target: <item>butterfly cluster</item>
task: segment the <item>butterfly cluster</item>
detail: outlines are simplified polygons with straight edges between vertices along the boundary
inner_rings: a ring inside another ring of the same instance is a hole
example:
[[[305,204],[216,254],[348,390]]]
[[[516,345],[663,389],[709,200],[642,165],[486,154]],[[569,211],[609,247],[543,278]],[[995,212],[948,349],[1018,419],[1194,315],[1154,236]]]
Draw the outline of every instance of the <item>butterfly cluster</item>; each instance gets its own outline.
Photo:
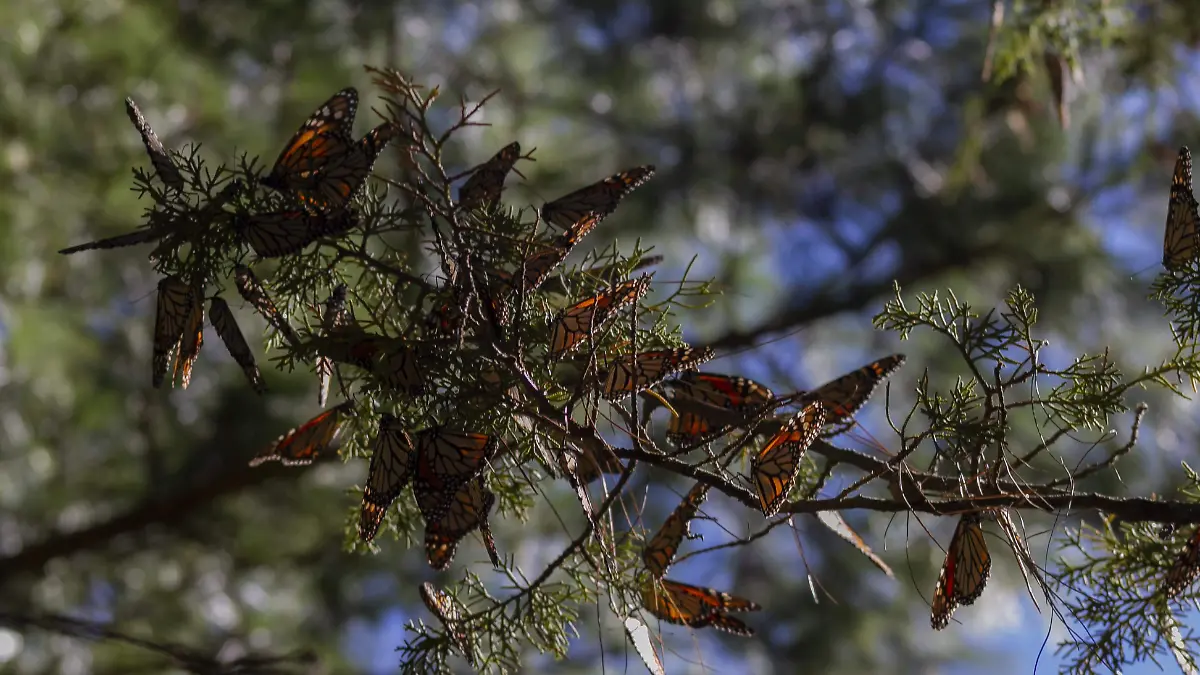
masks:
[[[798,413],[774,418],[776,429],[751,456],[749,477],[764,517],[774,517],[786,502],[796,482],[806,450],[821,436],[832,434],[853,423],[853,418],[883,381],[904,364],[905,356],[897,354],[884,357],[811,390],[776,397],[768,387],[744,377],[706,372],[689,372],[668,383],[671,407],[676,410],[669,423],[667,438],[682,453],[718,440],[739,428],[753,428],[753,423],[787,403],[802,407]],[[695,627],[711,626],[738,635],[752,636],[753,630],[739,619],[727,615],[729,611],[750,611],[760,608],[756,603],[712,589],[697,587],[663,578],[685,539],[691,538],[689,523],[696,516],[712,485],[698,481],[643,548],[642,559],[647,578],[642,588],[643,607],[662,621]],[[734,452],[728,452],[729,460],[737,456]]]
[[[389,101],[389,118],[358,139],[353,133],[359,95],[346,87],[317,108],[288,141],[269,170],[201,189],[197,171],[183,171],[131,100],[126,105],[172,210],[151,212],[146,228],[67,249],[63,253],[157,242],[153,256],[165,274],[158,286],[153,333],[152,382],[156,388],[169,378],[186,387],[203,343],[205,315],[257,392],[265,391],[264,378],[221,290],[223,271],[240,297],[263,317],[289,359],[312,367],[321,408],[335,390],[343,400],[282,435],[249,461],[254,467],[271,461],[295,467],[333,456],[348,437],[368,458],[356,528],[361,543],[375,542],[381,530],[406,528],[415,512],[423,524],[425,556],[431,569],[447,569],[465,537],[477,532],[492,566],[504,566],[489,522],[514,478],[536,462],[545,476],[565,478],[577,495],[593,537],[604,536],[598,522],[613,500],[594,501],[591,495],[606,474],[627,476],[633,466],[603,440],[583,444],[571,435],[574,424],[595,432],[597,417],[613,409],[634,419],[660,401],[669,412],[664,453],[678,458],[700,448],[718,454],[722,472],[749,448],[748,469],[742,474],[766,519],[785,513],[812,443],[847,429],[877,388],[904,363],[904,355],[888,355],[810,391],[777,396],[766,386],[743,377],[697,370],[716,355],[711,349],[684,345],[674,333],[662,329],[666,303],[651,304],[654,272],[637,273],[662,259],[643,256],[569,268],[566,261],[627,196],[654,176],[649,164],[623,170],[540,205],[532,225],[503,203],[506,180],[527,157],[515,141],[460,176],[446,177],[439,157],[423,167],[412,161],[429,147],[410,138],[399,165],[410,172],[404,194],[424,193],[426,245],[442,275],[415,276],[346,243],[381,216],[359,195],[388,143],[409,134]],[[754,602],[720,591],[675,581],[665,576],[714,484],[699,480],[643,548],[639,601],[645,611],[665,622],[752,636],[753,629],[732,614],[760,609]],[[296,277],[342,260],[332,256],[306,268],[304,261],[329,250],[367,260],[363,268],[377,288],[361,295],[352,280],[340,276],[317,296],[276,305],[280,269]],[[446,625],[449,642],[471,659],[475,648],[466,613],[450,595],[427,584],[420,589],[428,608]],[[945,604],[967,603],[952,573]],[[265,261],[277,272],[275,282],[251,268]],[[381,293],[375,280],[389,275],[396,288]],[[307,308],[313,320],[296,324],[296,307]],[[447,187],[434,191],[439,173]],[[205,255],[220,262],[201,265]]]

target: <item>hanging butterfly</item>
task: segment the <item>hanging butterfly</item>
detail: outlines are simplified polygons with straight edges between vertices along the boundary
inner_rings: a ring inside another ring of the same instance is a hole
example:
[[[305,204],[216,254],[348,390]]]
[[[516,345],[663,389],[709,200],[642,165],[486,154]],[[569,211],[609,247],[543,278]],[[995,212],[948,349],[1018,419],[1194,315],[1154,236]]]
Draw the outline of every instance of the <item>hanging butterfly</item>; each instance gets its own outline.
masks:
[[[309,465],[316,457],[330,449],[337,437],[343,423],[353,410],[353,401],[347,401],[312,418],[300,426],[282,435],[270,446],[262,451],[248,463],[252,468],[268,461],[279,461],[286,466]]]
[[[322,169],[317,173],[312,187],[295,191],[296,195],[309,206],[319,211],[328,211],[342,209],[350,203],[364,184],[381,152],[400,133],[395,126],[386,122],[375,127],[337,161]]]
[[[219,297],[215,297],[210,301],[209,312],[209,320],[225,345],[227,350],[242,370],[256,392],[260,394],[264,393],[266,389],[265,383],[257,366],[252,352],[238,326],[234,316],[226,301]]]
[[[299,336],[286,320],[268,295],[261,283],[249,268],[240,264],[235,266],[235,285],[240,295],[248,302],[293,346],[299,344]]]
[[[191,307],[178,348],[175,361],[173,380],[180,383],[181,388],[186,389],[190,384],[192,368],[201,350],[203,343],[204,314],[203,309],[203,292],[197,288],[192,288],[190,297]]]
[[[1197,248],[1197,238],[1200,234],[1200,215],[1193,191],[1192,178],[1192,163],[1189,149],[1185,145],[1179,150],[1172,178],[1163,250],[1163,267],[1172,273],[1185,266],[1200,253]]]
[[[935,590],[931,614],[931,625],[936,631],[947,627],[951,616],[957,607],[972,604],[982,593],[990,575],[991,561],[981,525],[980,512],[966,513],[961,517],[953,535]]]
[[[334,329],[345,321],[346,297],[348,289],[344,283],[339,283],[326,301],[322,319],[322,329],[325,335],[329,335]],[[333,362],[326,357],[318,356],[315,362],[315,368],[318,378],[318,401],[320,406],[324,408],[327,398],[329,385],[333,371]]]
[[[345,88],[335,94],[313,113],[292,137],[282,151],[268,175],[261,180],[263,186],[282,192],[311,189],[319,172],[341,161],[356,149],[351,134],[358,103],[358,94],[355,88]]]
[[[575,474],[582,483],[587,484],[601,478],[602,474],[620,474],[625,468],[618,457],[607,444],[597,444],[595,451],[590,444],[578,446],[578,455],[575,459]],[[572,450],[561,451],[560,455],[572,454]]]
[[[596,531],[597,525],[595,518],[595,510],[586,487],[586,482],[580,476],[579,462],[580,458],[575,453],[574,449],[568,446],[560,449],[555,455],[558,465],[575,493],[592,531]]]
[[[383,386],[395,392],[418,396],[425,392],[425,381],[418,353],[402,339],[371,334],[354,325],[338,325],[326,336],[313,338],[310,342],[316,349],[318,355],[340,363],[346,363],[366,370],[378,379]]]
[[[411,440],[397,419],[393,415],[385,413],[380,418],[379,429],[372,456],[361,507],[358,531],[360,539],[365,542],[371,541],[375,536],[387,510],[400,493],[409,480],[413,466],[414,452]]]
[[[650,164],[620,172],[598,182],[575,191],[543,205],[539,213],[543,220],[563,230],[566,241],[571,245],[576,244],[607,216],[613,212],[620,201],[654,174],[656,168]]]
[[[497,441],[493,436],[476,433],[452,432],[436,426],[424,430],[418,434],[416,440],[417,456],[414,474],[414,489],[419,503],[425,502],[426,506],[423,511],[428,522],[438,522],[451,506],[452,501],[461,487],[482,473],[488,460],[496,453]]]
[[[199,227],[211,224],[223,212],[222,207],[237,195],[241,188],[241,182],[235,179],[231,181],[194,215],[168,215],[155,211],[150,213],[148,226],[134,231],[73,246],[59,250],[59,254],[68,255],[83,251],[119,248],[157,241],[161,241],[160,246],[151,254],[151,258],[163,258],[162,251],[164,246],[177,245],[178,240],[190,238]]]
[[[713,373],[695,372],[685,372],[677,379],[669,383],[674,392],[673,398],[697,401],[737,411],[746,411],[769,402],[775,397],[769,388],[746,378]],[[680,447],[694,444],[718,432],[701,413],[681,411],[679,415],[671,417],[666,435],[668,441]]]
[[[905,363],[907,357],[902,354],[893,354],[875,361],[825,384],[801,397],[800,402],[805,403],[818,400],[824,403],[829,413],[827,424],[833,424],[846,421],[859,411],[866,403],[878,386]]]
[[[156,388],[160,388],[171,364],[171,357],[178,346],[189,323],[192,313],[194,289],[177,277],[168,276],[159,281],[153,337],[152,368],[152,385]]]
[[[684,539],[690,537],[689,530],[690,523],[705,499],[709,488],[708,484],[697,482],[645,546],[642,555],[645,567],[654,579],[661,579],[668,569]]]
[[[565,310],[553,325],[549,353],[552,358],[564,354],[601,330],[602,326],[624,306],[631,303],[635,303],[648,291],[653,273],[635,279],[626,281],[601,293],[586,299]]]
[[[160,228],[148,227],[119,235],[89,242],[58,250],[59,254],[68,255],[87,250],[110,249],[147,243],[161,239],[168,230]]]
[[[818,401],[810,404],[799,413],[791,418],[751,462],[751,473],[760,502],[760,508],[766,517],[774,516],[786,500],[796,479],[801,459],[811,444],[819,435],[822,427],[826,422],[827,413],[823,404]]]
[[[709,626],[742,636],[752,636],[754,631],[742,622],[725,614],[731,611],[756,611],[762,608],[753,602],[724,592],[665,579],[657,580],[648,577],[641,587],[643,607],[661,621],[696,628]]]
[[[681,348],[653,351],[620,357],[610,364],[603,382],[603,397],[611,400],[627,394],[634,394],[652,386],[666,378],[682,370],[692,369],[716,356],[711,348],[703,348]]]
[[[459,190],[458,202],[464,207],[468,208],[477,204],[482,204],[488,208],[495,206],[503,189],[504,180],[520,156],[520,145],[516,141],[503,148],[486,162],[473,169],[470,176]]]
[[[1167,573],[1163,585],[1163,594],[1168,599],[1175,598],[1190,586],[1200,571],[1200,526],[1193,532],[1186,543],[1183,550]]]
[[[473,668],[475,663],[472,644],[469,631],[462,624],[462,611],[458,603],[448,594],[436,588],[428,582],[423,582],[420,587],[420,592],[422,599],[429,611],[443,623],[456,647],[462,652]]]
[[[525,259],[520,267],[512,272],[498,270],[490,273],[493,288],[491,295],[501,322],[507,323],[510,300],[509,296],[529,293],[540,287],[554,270],[569,254],[571,246],[559,238],[547,244],[539,244],[539,250]],[[521,276],[521,282],[518,287],[516,276]]]
[[[177,167],[133,100],[127,97],[125,103],[127,115],[138,131],[157,175],[168,186],[179,192],[184,190],[185,182]]]
[[[443,503],[441,493],[423,490],[416,491],[418,505],[426,521],[425,545],[428,565],[435,570],[445,570],[453,560],[460,541],[476,529],[480,530],[490,560],[494,566],[501,567],[501,562],[487,518],[497,498],[486,488],[481,477],[477,477],[458,489],[447,508]],[[439,509],[445,510],[441,515],[437,515]]]
[[[295,210],[271,212],[252,215],[238,221],[237,230],[260,258],[274,258],[299,252],[312,243],[320,239],[342,235],[358,225],[358,217],[347,208],[332,212],[324,211],[316,213],[309,213]]]

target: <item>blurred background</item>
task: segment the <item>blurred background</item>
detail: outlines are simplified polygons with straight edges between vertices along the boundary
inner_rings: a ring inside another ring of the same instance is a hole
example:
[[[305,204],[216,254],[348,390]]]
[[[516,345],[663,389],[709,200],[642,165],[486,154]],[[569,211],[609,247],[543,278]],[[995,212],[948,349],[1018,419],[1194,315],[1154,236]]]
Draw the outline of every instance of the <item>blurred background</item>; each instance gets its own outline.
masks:
[[[538,204],[623,168],[652,162],[659,172],[589,238],[590,246],[651,244],[666,257],[655,284],[679,278],[695,257],[691,277],[714,277],[723,293],[710,308],[679,314],[688,340],[721,349],[707,370],[747,375],[781,392],[814,386],[889,352],[907,352],[909,363],[893,378],[892,409],[903,415],[911,385],[924,369],[946,383],[963,370],[941,343],[874,332],[869,323],[898,278],[907,293],[946,287],[986,309],[1021,282],[1040,299],[1042,327],[1060,358],[1109,346],[1123,368],[1134,371],[1171,353],[1170,333],[1145,289],[1158,270],[1170,174],[1177,147],[1196,138],[1200,16],[1186,2],[1015,2],[992,41],[989,2],[710,0],[497,2],[10,0],[0,4],[0,602],[6,610],[65,613],[224,657],[315,649],[323,672],[393,673],[408,619],[431,620],[416,594],[419,581],[451,581],[486,557],[472,535],[447,573],[430,572],[420,552],[383,535],[379,554],[344,552],[345,527],[367,468],[362,461],[230,479],[227,470],[317,410],[312,374],[266,372],[271,395],[256,398],[211,333],[189,390],[154,391],[148,383],[154,283],[144,247],[61,257],[57,248],[134,229],[146,205],[131,190],[131,168],[148,162],[121,102],[132,95],[168,148],[198,143],[209,161],[231,161],[244,152],[269,162],[308,113],[341,86],[361,89],[360,134],[378,100],[361,65],[394,66],[453,101],[502,90],[483,113],[490,126],[461,135],[460,170],[482,161],[512,139],[537,152],[505,194],[508,204]],[[1054,672],[1062,623],[1034,609],[997,538],[993,583],[945,632],[929,630],[928,604],[943,554],[921,524],[945,547],[955,520],[848,513],[847,518],[897,572],[893,581],[809,517],[751,547],[686,561],[671,574],[762,601],[752,640],[664,625],[667,672],[972,673]],[[170,672],[163,659],[126,645],[64,637],[53,632],[0,630],[0,672],[29,673]],[[1122,492],[1168,494],[1179,481],[1179,461],[1196,459],[1197,423],[1190,401],[1139,393],[1152,406],[1138,451],[1121,465]],[[642,672],[613,617],[585,608],[567,663],[530,654],[530,673]],[[500,545],[532,575],[572,537],[548,513],[536,510],[529,524],[499,514],[492,523]],[[650,474],[649,527],[665,516],[688,485]],[[704,511],[737,532],[748,527],[754,515],[714,494]],[[883,446],[890,442],[880,394],[859,419]],[[1048,565],[1056,554],[1045,533],[1031,538],[1037,560]],[[712,522],[694,524],[710,545],[725,536]],[[263,324],[242,308],[246,334],[257,336]],[[547,487],[565,508],[573,499],[565,484]],[[390,152],[377,168],[397,169]],[[470,568],[489,581],[487,563]]]

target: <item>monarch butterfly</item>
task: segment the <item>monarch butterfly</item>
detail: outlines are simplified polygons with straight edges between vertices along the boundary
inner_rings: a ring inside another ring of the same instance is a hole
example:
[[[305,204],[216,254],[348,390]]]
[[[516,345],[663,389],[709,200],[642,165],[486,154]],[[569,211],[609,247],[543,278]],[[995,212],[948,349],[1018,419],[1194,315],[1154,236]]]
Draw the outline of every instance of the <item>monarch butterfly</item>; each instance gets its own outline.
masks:
[[[575,493],[583,511],[593,531],[596,529],[595,513],[590,496],[586,487],[586,482],[580,477],[579,458],[574,449],[568,446],[560,449],[554,454],[558,464]]]
[[[354,149],[354,143],[350,135],[358,104],[358,94],[355,88],[345,88],[332,96],[305,121],[285,146],[268,175],[260,181],[266,187],[280,191],[294,191],[312,186],[314,174],[331,165],[340,161]]]
[[[317,456],[329,449],[336,439],[342,423],[353,409],[353,402],[347,401],[312,418],[300,426],[282,435],[270,446],[262,451],[248,463],[252,468],[268,461],[279,461],[286,466],[306,465],[311,463]]]
[[[125,103],[127,115],[138,131],[154,168],[157,174],[163,183],[177,191],[182,192],[185,186],[184,180],[177,167],[133,100],[127,96]]]
[[[489,208],[497,203],[503,188],[504,180],[520,156],[520,145],[516,141],[503,148],[486,162],[473,169],[471,175],[459,190],[459,202],[464,206],[472,206],[477,203],[482,203]]]
[[[614,474],[621,473],[625,468],[618,457],[607,444],[596,444],[595,448],[590,444],[578,446],[579,455],[576,459],[575,474],[583,484],[590,483],[598,479],[604,474]],[[564,451],[564,455],[570,452]]]
[[[654,616],[669,623],[697,628],[709,626],[738,635],[752,636],[754,631],[740,621],[725,614],[731,611],[755,611],[762,608],[756,603],[724,592],[665,579],[657,580],[648,577],[641,589],[643,605]]]
[[[760,507],[766,517],[770,517],[776,514],[786,499],[795,481],[801,459],[811,444],[818,436],[826,420],[826,407],[818,401],[810,404],[798,414],[792,417],[751,462],[751,472],[760,502]]]
[[[428,582],[423,582],[420,587],[420,592],[422,599],[429,611],[445,625],[453,642],[464,655],[473,667],[475,663],[472,642],[468,630],[461,625],[462,613],[460,606],[450,595],[436,588]]]
[[[674,397],[698,401],[741,411],[769,402],[774,396],[770,389],[747,378],[713,373],[687,372],[669,384],[674,388]],[[690,445],[713,433],[710,423],[703,415],[693,412],[681,412],[679,416],[671,418],[666,435],[667,440],[678,446]]]
[[[438,571],[446,569],[454,558],[459,542],[475,529],[480,529],[490,561],[499,568],[501,563],[488,521],[488,516],[496,500],[495,495],[485,487],[481,477],[476,477],[458,490],[445,508],[441,496],[437,491],[416,490],[418,505],[426,521],[425,545],[428,565]],[[444,512],[437,516],[438,508],[443,508]]]
[[[248,302],[279,332],[293,345],[299,344],[299,336],[282,315],[252,271],[246,266],[240,264],[235,266],[235,285],[240,295]]]
[[[298,252],[319,239],[342,234],[358,225],[357,216],[346,208],[335,212],[309,213],[295,210],[263,213],[250,216],[239,223],[239,232],[258,256],[262,258],[274,258]]]
[[[1200,570],[1200,527],[1198,527],[1189,538],[1174,564],[1167,572],[1163,586],[1163,592],[1166,598],[1170,599],[1179,595],[1193,582]]]
[[[1163,266],[1169,271],[1177,271],[1197,256],[1197,238],[1200,234],[1198,207],[1192,188],[1192,163],[1189,149],[1184,145],[1179,151],[1172,178],[1165,232],[1163,255]]]
[[[704,348],[682,348],[654,351],[622,356],[611,364],[604,379],[603,390],[604,398],[611,400],[625,394],[633,394],[641,391],[682,370],[694,368],[714,357],[712,348]]]
[[[320,211],[336,210],[345,207],[356,195],[370,173],[380,153],[398,134],[398,129],[390,123],[383,123],[373,129],[341,156],[339,160],[316,173],[312,187],[294,190],[301,200]]]
[[[498,296],[502,296],[513,293],[528,293],[540,287],[553,271],[569,254],[571,245],[558,238],[523,261],[521,268],[511,273],[501,270],[493,273]],[[514,278],[520,272],[522,277],[520,287],[515,283]],[[506,309],[501,305],[502,310]]]
[[[393,415],[385,413],[380,418],[379,429],[372,456],[362,502],[358,530],[361,541],[369,542],[374,538],[387,509],[398,496],[410,478],[414,453],[411,440],[398,421]]]
[[[493,436],[476,433],[452,432],[436,426],[421,431],[416,438],[417,457],[414,475],[414,487],[420,504],[423,495],[436,494],[436,498],[429,496],[423,509],[427,522],[438,522],[449,508],[455,495],[462,486],[480,474],[485,469],[485,464],[495,453],[497,442]]]
[[[982,593],[990,574],[991,560],[981,526],[981,516],[978,511],[961,516],[951,540],[943,567],[936,586],[931,615],[931,625],[936,631],[947,627],[952,614],[958,606],[972,604]]]
[[[256,364],[253,354],[244,338],[226,301],[219,297],[215,297],[210,301],[209,312],[210,322],[225,345],[228,352],[243,371],[255,391],[260,394],[264,393],[266,389],[262,376]]]
[[[344,320],[347,286],[340,283],[334,289],[326,301],[322,319],[322,331],[327,335]],[[329,385],[333,370],[332,361],[326,357],[318,356],[315,363],[315,368],[318,378],[318,402],[321,407],[325,405],[327,398]]]
[[[648,290],[653,274],[648,274],[636,279],[626,281],[592,297],[584,300],[565,310],[555,323],[552,332],[549,353],[552,358],[572,349],[599,330],[604,323],[626,304],[637,302]]]
[[[319,355],[337,362],[350,364],[368,371],[378,379],[388,389],[414,396],[424,394],[425,382],[417,353],[401,339],[370,334],[354,326],[335,326],[332,335],[312,339],[311,344],[315,345]]]
[[[165,231],[159,228],[150,227],[74,246],[59,250],[59,254],[68,255],[87,250],[108,249],[117,248],[151,242],[160,239]]]
[[[591,231],[600,221],[613,212],[620,201],[654,174],[655,166],[646,165],[620,172],[593,184],[577,190],[543,205],[540,211],[541,217],[549,223],[565,231],[564,237],[569,244],[574,245]]]
[[[903,365],[907,357],[902,354],[893,354],[877,360],[825,384],[815,390],[808,392],[801,398],[801,403],[818,400],[824,403],[829,412],[828,423],[833,424],[850,418],[862,408],[880,384]]]
[[[176,276],[166,276],[159,283],[153,337],[152,366],[152,383],[155,388],[160,388],[170,366],[172,354],[179,344],[192,315],[194,289]]]
[[[202,292],[194,287],[191,291],[191,308],[176,355],[173,380],[177,379],[184,390],[189,386],[191,378],[192,368],[201,350],[203,343],[203,337],[204,317]]]
[[[690,522],[707,496],[709,485],[698,482],[688,493],[659,529],[655,535],[646,545],[643,551],[643,560],[646,568],[654,579],[659,579],[666,573],[683,539],[689,537],[689,528]]]

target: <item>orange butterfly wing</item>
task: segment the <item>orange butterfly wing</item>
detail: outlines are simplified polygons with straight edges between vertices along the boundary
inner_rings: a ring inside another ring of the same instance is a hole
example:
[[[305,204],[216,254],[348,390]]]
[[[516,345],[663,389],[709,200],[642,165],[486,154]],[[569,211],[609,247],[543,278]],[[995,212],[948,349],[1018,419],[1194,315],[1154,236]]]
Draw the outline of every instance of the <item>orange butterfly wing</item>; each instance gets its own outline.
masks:
[[[806,394],[802,401],[818,400],[824,403],[830,413],[827,423],[835,423],[843,421],[853,416],[863,407],[879,385],[904,364],[907,356],[900,354],[894,354],[875,361],[823,385],[817,389]]]
[[[358,531],[361,541],[371,541],[375,536],[387,510],[399,495],[411,476],[414,452],[411,440],[395,417],[385,413],[380,418],[379,429],[363,494]]]
[[[281,191],[294,190],[311,185],[314,174],[333,162],[338,161],[354,149],[354,143],[349,135],[357,111],[358,97],[356,89],[346,88],[336,93],[313,113],[301,126],[284,147],[267,177],[261,181],[264,186]]]
[[[826,420],[826,410],[820,402],[814,402],[788,421],[751,462],[751,471],[763,514],[768,517],[774,516],[784,503],[795,481],[801,459],[808,448],[818,436]]]
[[[564,236],[571,246],[576,244],[607,216],[612,213],[623,198],[650,178],[655,172],[655,166],[647,165],[623,171],[547,203],[541,209],[540,214],[545,221],[565,231]]]
[[[947,627],[952,614],[959,606],[972,604],[982,593],[990,574],[991,560],[980,524],[981,518],[978,512],[963,514],[955,530],[935,590],[931,611],[931,625],[936,631]]]
[[[1192,190],[1192,162],[1189,149],[1185,146],[1179,150],[1172,178],[1163,248],[1163,266],[1169,271],[1174,271],[1182,267],[1197,256],[1197,239],[1200,235],[1200,216],[1197,203]]]
[[[161,386],[171,362],[172,353],[176,350],[192,316],[194,289],[177,277],[168,276],[159,281],[153,336],[152,367],[152,384],[156,388]]]
[[[602,396],[611,400],[623,395],[637,393],[682,370],[694,368],[711,359],[715,354],[711,348],[683,348],[646,352],[634,355],[626,355],[616,359],[610,366],[604,379]]]
[[[495,495],[485,487],[481,478],[476,478],[459,489],[442,515],[436,518],[429,517],[436,513],[440,505],[436,493],[421,492],[418,497],[418,504],[426,518],[425,546],[428,564],[435,570],[445,570],[452,561],[459,543],[465,536],[476,529],[480,529],[483,535],[485,547],[493,564],[497,566],[501,564],[488,521],[488,516],[495,502]]]
[[[628,280],[612,288],[580,302],[564,311],[553,327],[549,352],[552,357],[561,355],[572,349],[591,336],[624,305],[637,301],[648,289],[652,274],[648,274],[636,279]]]
[[[267,461],[280,461],[284,466],[306,465],[330,448],[337,435],[346,414],[352,410],[354,403],[347,401],[312,418],[300,426],[283,435],[249,462],[250,467],[257,466]]]
[[[674,558],[683,539],[689,535],[689,525],[707,495],[709,484],[697,483],[689,492],[666,520],[655,535],[646,545],[643,551],[643,563],[653,578],[660,578],[665,574]]]

